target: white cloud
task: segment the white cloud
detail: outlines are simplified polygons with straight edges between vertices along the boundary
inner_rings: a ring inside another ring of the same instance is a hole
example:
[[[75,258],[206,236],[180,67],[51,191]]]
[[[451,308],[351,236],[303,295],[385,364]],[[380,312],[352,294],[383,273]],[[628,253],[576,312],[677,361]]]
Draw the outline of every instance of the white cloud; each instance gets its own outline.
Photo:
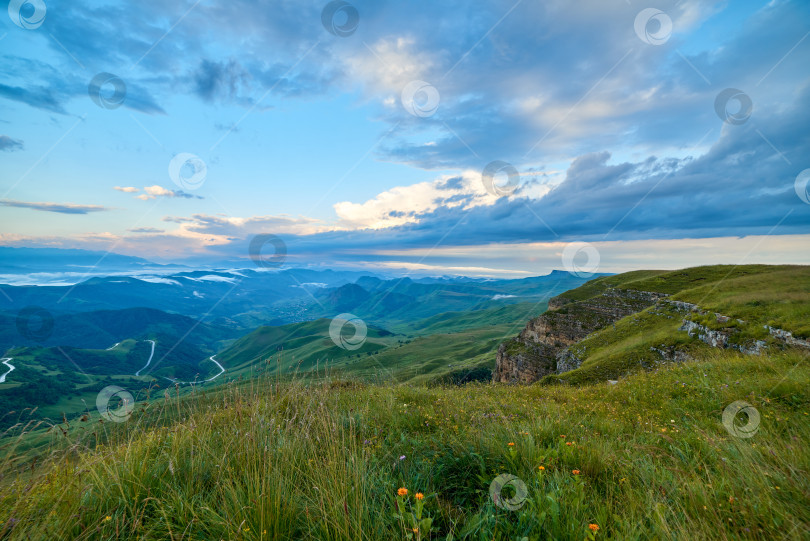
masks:
[[[441,207],[465,209],[481,205],[492,204],[498,198],[487,193],[481,181],[481,174],[471,171],[467,171],[458,176],[446,175],[432,181],[391,188],[362,203],[343,202],[335,203],[334,208],[341,226],[350,229],[380,229],[418,222],[420,215],[433,211]]]
[[[138,199],[145,200],[153,199],[159,196],[165,196],[172,197],[175,192],[169,190],[157,185],[153,185],[144,188],[144,194],[137,196]]]

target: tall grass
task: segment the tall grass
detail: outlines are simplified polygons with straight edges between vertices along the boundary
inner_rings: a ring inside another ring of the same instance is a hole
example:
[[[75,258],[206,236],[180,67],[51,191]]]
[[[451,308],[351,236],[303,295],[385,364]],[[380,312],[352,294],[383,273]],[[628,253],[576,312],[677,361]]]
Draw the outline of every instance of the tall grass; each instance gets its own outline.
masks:
[[[570,539],[602,538],[625,539],[802,539],[810,535],[809,472],[810,468],[810,374],[804,356],[791,352],[757,358],[718,351],[709,359],[638,374],[612,386],[598,384],[576,388],[471,384],[463,387],[365,384],[327,379],[313,383],[260,377],[185,397],[174,394],[141,404],[129,421],[119,424],[92,422],[91,437],[78,438],[76,430],[57,431],[50,453],[33,468],[13,462],[14,453],[7,453],[1,463],[0,538],[5,539]],[[737,399],[751,403],[762,414],[759,432],[750,440],[732,437],[721,424],[722,409]],[[527,497],[515,511],[496,506],[489,494],[490,483],[501,473],[516,475],[526,485]],[[429,530],[411,522],[419,502],[421,515],[433,519]],[[4,440],[11,445],[26,439],[22,436]]]

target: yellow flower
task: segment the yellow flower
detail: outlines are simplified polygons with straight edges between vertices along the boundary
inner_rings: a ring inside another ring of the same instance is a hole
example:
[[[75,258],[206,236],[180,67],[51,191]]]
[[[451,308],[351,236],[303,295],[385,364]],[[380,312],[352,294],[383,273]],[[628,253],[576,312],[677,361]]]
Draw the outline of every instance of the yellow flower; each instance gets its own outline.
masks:
[[[545,469],[545,467],[541,465],[542,466],[538,466],[538,468],[540,471],[544,471]]]
[[[424,496],[423,494],[418,492],[414,496],[417,500],[421,500],[425,497]]]
[[[405,488],[399,488],[397,492],[399,496],[405,496],[408,494],[408,490]]]
[[[110,517],[109,515],[105,517],[102,521],[102,523],[107,522],[111,520],[111,515]]]

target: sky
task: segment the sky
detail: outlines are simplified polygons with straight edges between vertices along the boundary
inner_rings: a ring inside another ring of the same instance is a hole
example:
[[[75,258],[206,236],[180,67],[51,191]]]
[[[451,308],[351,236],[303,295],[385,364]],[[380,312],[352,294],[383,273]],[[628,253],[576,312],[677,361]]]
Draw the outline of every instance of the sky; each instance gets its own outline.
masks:
[[[803,1],[712,1],[564,0],[419,1],[104,1],[12,0],[0,14],[0,245],[89,249],[142,257],[159,262],[251,261],[251,239],[265,234],[272,252],[284,246],[286,266],[374,269],[415,274],[521,277],[563,268],[579,272],[618,272],[641,268],[676,268],[700,264],[810,263],[810,3]]]

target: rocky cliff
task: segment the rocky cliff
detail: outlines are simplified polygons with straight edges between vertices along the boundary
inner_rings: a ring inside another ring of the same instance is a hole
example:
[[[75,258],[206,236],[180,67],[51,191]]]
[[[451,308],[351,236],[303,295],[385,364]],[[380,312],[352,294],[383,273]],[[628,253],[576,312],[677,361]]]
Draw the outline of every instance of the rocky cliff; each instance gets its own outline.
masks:
[[[582,361],[566,349],[591,333],[607,326],[626,316],[649,307],[667,294],[623,289],[607,289],[601,294],[586,300],[574,301],[562,296],[550,299],[548,311],[528,323],[518,336],[500,345],[497,354],[493,382],[531,383],[549,374],[566,372],[578,368]]]

